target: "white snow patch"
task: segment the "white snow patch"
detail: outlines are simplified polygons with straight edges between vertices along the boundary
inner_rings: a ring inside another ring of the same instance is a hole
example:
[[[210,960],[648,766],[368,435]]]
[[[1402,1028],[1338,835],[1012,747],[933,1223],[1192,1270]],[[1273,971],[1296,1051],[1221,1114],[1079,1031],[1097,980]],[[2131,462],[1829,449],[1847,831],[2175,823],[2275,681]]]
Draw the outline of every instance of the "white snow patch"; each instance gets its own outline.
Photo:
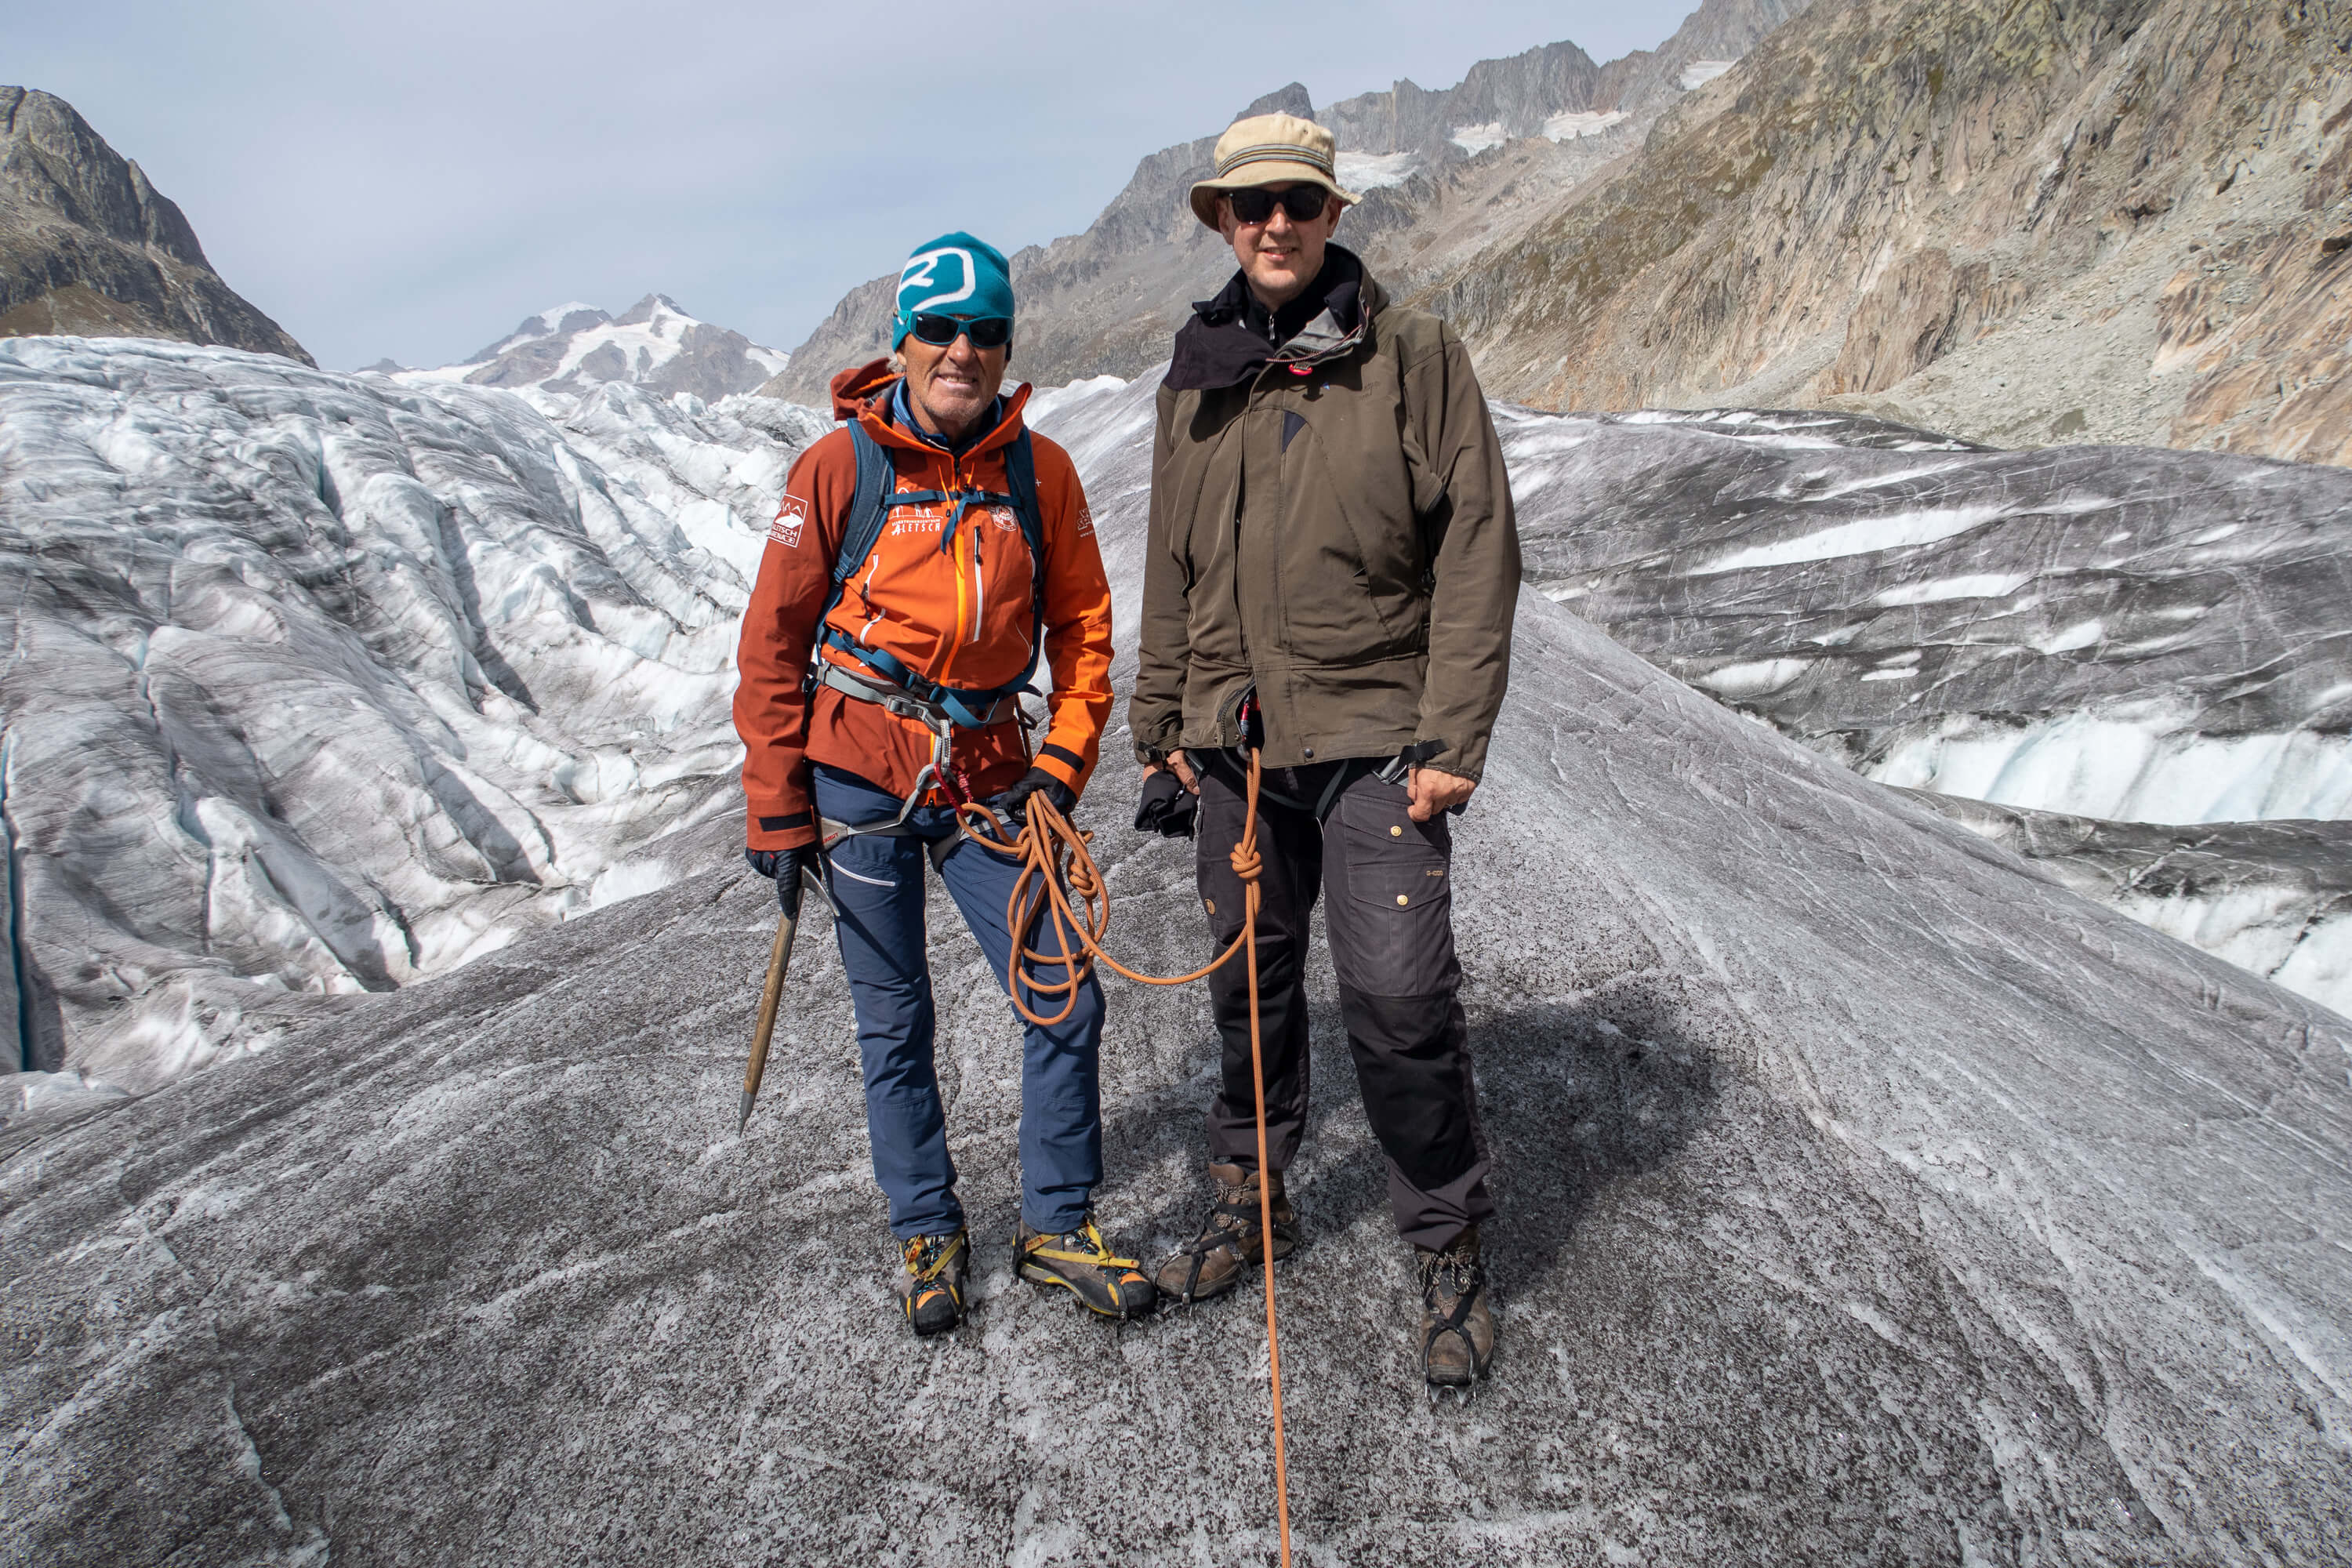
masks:
[[[2098,619],[2092,619],[2070,626],[2045,639],[2030,644],[2043,653],[2053,655],[2075,651],[2096,646],[2105,636],[2105,623]]]
[[[587,910],[598,910],[625,900],[661,890],[677,881],[686,871],[667,860],[656,858],[625,861],[608,868],[596,877],[590,889]]]
[[[1693,90],[1722,76],[1737,64],[1737,60],[1719,60],[1704,59],[1692,61],[1685,67],[1678,78],[1678,84],[1685,91]]]
[[[1964,599],[2006,597],[2032,578],[2031,574],[1982,574],[1945,578],[1919,584],[1903,584],[1884,590],[1868,602],[1875,607],[1897,607]]]
[[[1474,155],[1504,144],[1508,139],[1501,122],[1497,121],[1476,125],[1457,126],[1448,140],[1468,154]]]
[[[1724,698],[1736,700],[1761,695],[1788,687],[1811,667],[1812,660],[1798,658],[1776,658],[1731,665],[1691,678],[1691,683]]]
[[[538,322],[541,335],[557,331],[567,317],[575,313],[603,313],[598,308],[582,301],[574,300],[540,312],[533,320]]]
[[[1998,503],[1979,503],[1865,518],[1795,538],[1745,549],[1692,568],[1687,575],[1710,575],[1731,571],[1822,560],[1933,542],[1964,533],[2009,514],[2007,506]]]
[[[1050,417],[1055,417],[1083,403],[1117,393],[1129,384],[1123,379],[1110,374],[1045,388],[1032,387],[1024,413],[1024,421],[1033,424]]]
[[[1623,110],[1582,110],[1563,112],[1549,117],[1542,129],[1542,134],[1556,143],[1597,135],[1627,120],[1630,116]]]
[[[1879,782],[2016,806],[2121,821],[2174,824],[2312,818],[2335,819],[2352,815],[2352,737],[2301,731],[2236,737],[2202,736],[2186,729],[2187,715],[2145,707],[2120,707],[2103,714],[2075,712],[2020,728],[1964,719],[1949,721],[1934,733],[1906,738],[1864,772]]]
[[[1335,161],[1337,176],[1340,185],[1356,193],[1400,184],[1418,170],[1418,159],[1413,153],[1404,152],[1387,154],[1371,154],[1358,153],[1339,153]]]

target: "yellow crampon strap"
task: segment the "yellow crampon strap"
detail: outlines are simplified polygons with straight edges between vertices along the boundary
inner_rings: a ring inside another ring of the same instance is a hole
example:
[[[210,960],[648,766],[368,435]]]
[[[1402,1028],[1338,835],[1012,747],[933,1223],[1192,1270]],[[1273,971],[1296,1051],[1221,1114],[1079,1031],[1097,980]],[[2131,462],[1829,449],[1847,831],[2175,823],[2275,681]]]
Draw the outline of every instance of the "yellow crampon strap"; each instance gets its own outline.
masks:
[[[914,1282],[919,1285],[930,1283],[936,1280],[959,1254],[962,1252],[968,1244],[968,1234],[960,1232],[950,1245],[940,1249],[939,1255],[924,1268],[913,1274]]]
[[[1090,1255],[1034,1245],[1024,1246],[1023,1257],[1044,1258],[1086,1264],[1106,1268],[1117,1268],[1139,1271],[1139,1260],[1112,1256],[1095,1225],[1089,1220],[1079,1231],[1071,1233],[1085,1236],[1097,1249]]]

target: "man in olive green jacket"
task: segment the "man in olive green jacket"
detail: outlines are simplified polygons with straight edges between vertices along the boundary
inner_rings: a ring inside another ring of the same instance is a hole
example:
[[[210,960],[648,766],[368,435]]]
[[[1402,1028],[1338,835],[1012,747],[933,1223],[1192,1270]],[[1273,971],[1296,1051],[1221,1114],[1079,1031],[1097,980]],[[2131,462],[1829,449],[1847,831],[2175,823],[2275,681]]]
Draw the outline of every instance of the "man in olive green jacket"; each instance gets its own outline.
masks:
[[[1219,1194],[1200,1236],[1161,1267],[1161,1292],[1193,1300],[1230,1291],[1251,1268],[1296,1246],[1296,1219],[1280,1178],[1299,1146],[1307,1104],[1307,1026],[1300,967],[1319,889],[1362,1098],[1389,1163],[1391,1202],[1402,1235],[1418,1249],[1424,1300],[1419,1352],[1432,1384],[1465,1385],[1484,1373],[1495,1341],[1477,1228],[1492,1214],[1452,935],[1448,817],[1472,798],[1505,688],[1521,559],[1500,446],[1464,347],[1440,320],[1389,302],[1356,257],[1328,241],[1350,195],[1336,184],[1332,136],[1315,123],[1278,113],[1236,122],[1217,143],[1215,174],[1192,189],[1194,214],[1231,242],[1241,269],[1180,331],[1159,400],[1139,668],[1129,723],[1147,773],[1144,820],[1181,821],[1197,795],[1199,888],[1220,944],[1239,932],[1244,898],[1227,856],[1243,833],[1248,746],[1266,769],[1259,817],[1261,1011],[1274,1237],[1260,1235],[1246,978],[1231,963],[1211,982],[1224,1048],[1221,1091],[1209,1114],[1210,1173]]]

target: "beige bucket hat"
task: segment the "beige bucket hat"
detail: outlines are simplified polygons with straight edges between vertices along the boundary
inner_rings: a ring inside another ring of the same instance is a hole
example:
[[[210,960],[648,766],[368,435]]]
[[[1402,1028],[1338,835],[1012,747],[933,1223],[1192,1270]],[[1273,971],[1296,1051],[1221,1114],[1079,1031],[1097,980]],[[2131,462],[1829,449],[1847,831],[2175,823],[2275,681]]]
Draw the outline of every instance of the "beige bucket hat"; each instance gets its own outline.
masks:
[[[1220,193],[1254,186],[1286,183],[1309,183],[1321,185],[1351,205],[1361,199],[1336,183],[1336,142],[1331,132],[1316,122],[1284,113],[1271,113],[1237,121],[1217,140],[1213,177],[1192,185],[1189,203],[1202,225],[1217,229],[1217,199]]]

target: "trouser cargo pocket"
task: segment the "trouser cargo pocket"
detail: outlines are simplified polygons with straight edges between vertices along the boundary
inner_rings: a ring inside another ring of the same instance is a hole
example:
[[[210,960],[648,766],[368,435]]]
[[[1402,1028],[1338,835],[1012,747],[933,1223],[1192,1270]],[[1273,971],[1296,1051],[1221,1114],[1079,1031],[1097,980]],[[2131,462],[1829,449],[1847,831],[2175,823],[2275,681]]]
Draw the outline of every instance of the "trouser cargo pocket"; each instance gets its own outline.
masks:
[[[1336,973],[1341,984],[1368,996],[1424,996],[1452,992],[1460,977],[1451,927],[1451,842],[1444,817],[1416,824],[1407,814],[1408,798],[1404,788],[1369,776],[1351,784],[1337,805],[1325,837],[1326,916]]]

